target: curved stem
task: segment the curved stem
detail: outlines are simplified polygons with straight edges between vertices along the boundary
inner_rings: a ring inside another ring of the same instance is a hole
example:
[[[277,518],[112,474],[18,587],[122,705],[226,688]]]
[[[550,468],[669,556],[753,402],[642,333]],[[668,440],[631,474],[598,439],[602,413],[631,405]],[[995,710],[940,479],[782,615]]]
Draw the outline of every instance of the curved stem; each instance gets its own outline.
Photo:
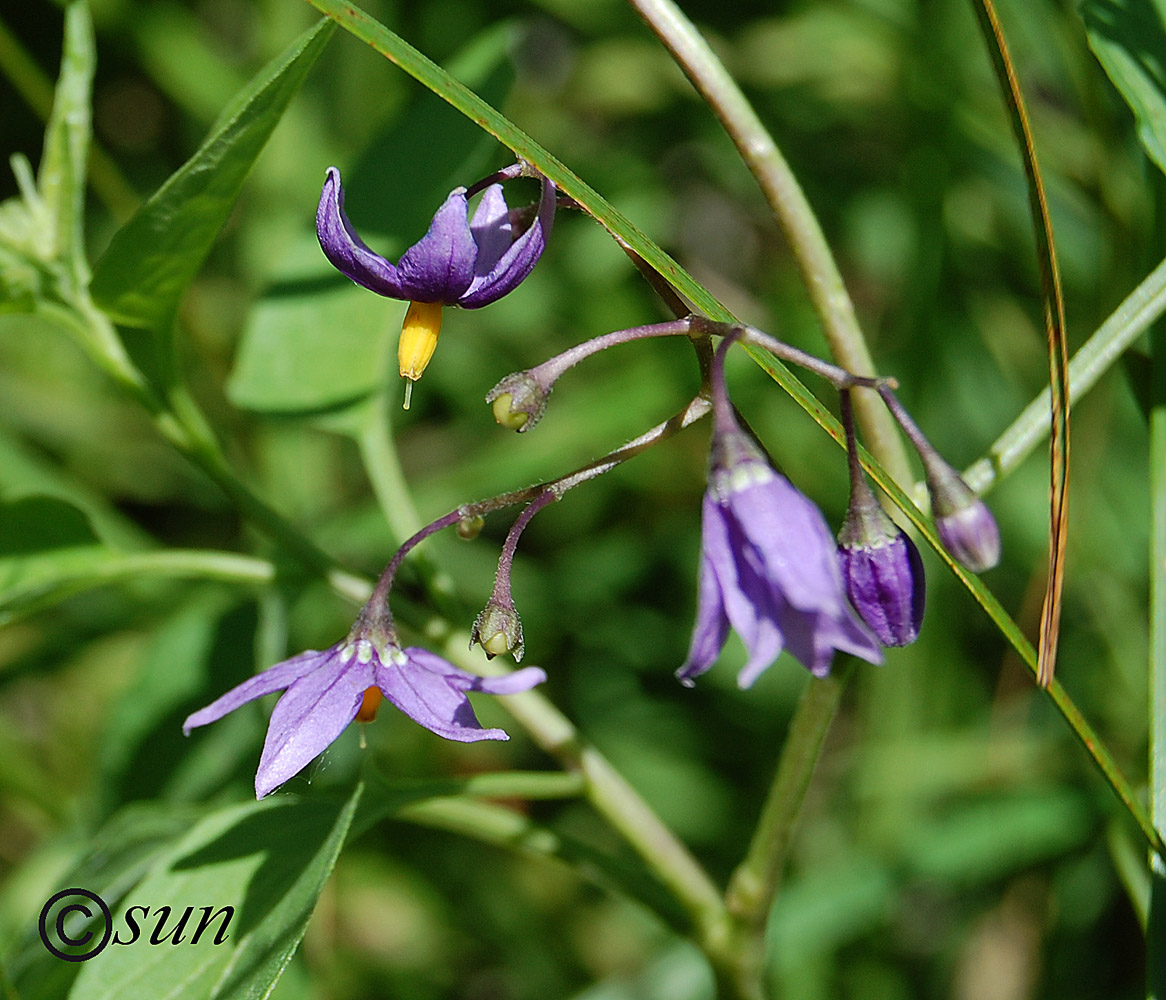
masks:
[[[2,20],[0,20],[0,70],[36,115],[47,123],[52,112],[54,95],[52,83]],[[91,135],[89,141],[88,180],[94,191],[104,203],[117,222],[124,222],[132,215],[140,200],[111,157]]]
[[[786,160],[742,92],[695,27],[671,0],[628,0],[664,44],[722,124],[757,181],[790,242],[835,361],[852,372],[876,372],[855,315],[854,309],[819,223]],[[854,402],[871,451],[901,484],[909,482],[909,467],[906,455],[893,424],[877,402],[864,394]]]
[[[544,392],[548,392],[562,374],[592,355],[608,348],[636,340],[667,336],[688,335],[694,326],[694,317],[687,316],[676,320],[617,330],[591,339],[576,345],[568,350],[545,361],[526,372]]]
[[[498,699],[541,747],[558,760],[566,770],[583,775],[585,798],[636,850],[685,909],[702,935],[718,936],[723,932],[725,912],[719,889],[679,839],[674,835],[630,784],[595,747],[586,742],[574,725],[549,699],[535,689]],[[461,667],[488,676],[503,676],[508,670],[497,660],[485,662],[469,653],[465,633],[450,635],[441,654]]]
[[[217,440],[194,401],[182,386],[172,386],[167,399],[163,399],[147,380],[126,352],[111,322],[84,294],[72,310],[59,307],[45,307],[44,312],[73,329],[79,336],[88,355],[118,386],[145,409],[164,438],[198,467],[230,497],[246,519],[308,568],[334,581],[347,593],[358,588],[359,578],[346,573],[337,561],[318,547],[247,485],[228,463]]]

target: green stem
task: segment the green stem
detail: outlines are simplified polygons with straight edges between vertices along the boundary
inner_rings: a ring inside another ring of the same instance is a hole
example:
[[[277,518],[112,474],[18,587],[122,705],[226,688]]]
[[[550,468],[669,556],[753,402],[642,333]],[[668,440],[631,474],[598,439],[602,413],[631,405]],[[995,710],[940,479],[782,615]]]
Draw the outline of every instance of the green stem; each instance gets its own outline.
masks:
[[[817,219],[793,173],[776,144],[737,85],[700,33],[671,0],[628,0],[664,44],[723,125],[758,184],[788,238],[835,361],[848,371],[873,376],[877,374],[839,271]],[[863,393],[855,398],[855,409],[871,450],[899,483],[908,483],[910,476],[906,454],[894,424],[873,395]]]
[[[796,824],[829,728],[854,669],[854,661],[848,657],[846,664],[830,677],[811,679],[798,706],[783,748],[776,775],[746,856],[733,873],[727,893],[729,911],[750,926],[763,929],[780,884]]]
[[[1166,259],[1138,285],[1074,355],[1069,365],[1069,395],[1071,406],[1084,396],[1146,329],[1166,311]],[[1046,388],[1028,405],[990,447],[987,454],[969,466],[963,477],[974,491],[982,495],[1019,465],[1050,431],[1050,391]]]
[[[163,400],[128,356],[111,321],[84,295],[74,310],[46,305],[44,311],[77,332],[88,354],[119,387],[143,406],[164,438],[205,473],[236,505],[246,519],[309,569],[325,577],[340,593],[351,594],[364,590],[364,580],[341,569],[339,564],[256,494],[232,469],[196,404],[182,386],[172,386],[168,400]]]
[[[686,910],[702,938],[715,939],[723,936],[725,912],[719,889],[679,839],[673,834],[629,783],[595,747],[586,742],[574,725],[552,702],[536,690],[499,698],[506,708],[541,747],[558,760],[566,770],[583,775],[586,799],[633,847]],[[499,661],[484,662],[469,653],[466,633],[458,632],[447,639],[442,654],[463,668],[492,677],[507,673]]]

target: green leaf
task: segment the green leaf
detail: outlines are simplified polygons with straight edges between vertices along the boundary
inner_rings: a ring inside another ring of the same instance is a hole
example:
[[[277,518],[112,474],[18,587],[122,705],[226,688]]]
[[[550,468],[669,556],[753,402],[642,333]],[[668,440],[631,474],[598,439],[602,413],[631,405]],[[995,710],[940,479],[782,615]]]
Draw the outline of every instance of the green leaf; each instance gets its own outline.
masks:
[[[27,553],[95,544],[96,537],[85,515],[67,501],[45,497],[27,497],[0,506],[0,560]]]
[[[157,629],[138,661],[136,676],[110,709],[97,754],[102,799],[108,804],[161,797],[169,801],[189,801],[221,784],[224,776],[216,765],[237,765],[244,754],[252,761],[262,732],[254,733],[254,740],[235,741],[236,759],[225,761],[211,753],[213,741],[192,742],[183,736],[181,725],[187,713],[254,670],[254,611],[252,606],[232,607],[239,597],[220,588],[196,588],[192,596]]]
[[[52,226],[53,258],[59,262],[74,291],[84,288],[89,276],[83,237],[84,200],[91,126],[91,91],[95,60],[93,29],[87,3],[79,0],[67,8],[62,63],[51,114],[46,129],[44,150],[38,175],[38,188]]]
[[[308,71],[331,35],[331,26],[322,20],[298,39],[286,52],[267,66],[240,96],[202,146],[141,208],[117,234],[97,265],[91,291],[97,303],[119,323],[161,331],[169,328],[182,295],[192,281],[229,216],[248,173]]]
[[[904,860],[922,877],[935,880],[979,884],[1073,850],[1086,841],[1093,832],[1094,822],[1091,810],[1076,791],[1061,789],[1030,789],[1020,794],[988,798],[954,807],[949,815],[916,825],[905,837]]]
[[[161,854],[198,819],[201,811],[151,803],[131,805],[109,820],[96,835],[82,840],[77,853],[79,860],[51,883],[40,885],[41,899],[21,899],[24,907],[35,907],[18,917],[23,932],[11,951],[4,955],[4,962],[19,1000],[56,1000],[67,995],[71,983],[80,969],[78,964],[63,961],[46,951],[37,931],[37,910],[43,900],[61,887],[80,886],[95,892],[112,907],[141,879]],[[60,850],[54,844],[46,851]],[[52,864],[51,871],[58,871],[58,865]]]
[[[238,407],[265,412],[294,412],[324,409],[368,395],[385,377],[387,357],[399,328],[405,304],[388,301],[330,273],[319,277],[279,284],[255,307],[244,330],[237,360],[228,385],[228,397]]]
[[[1160,169],[1166,171],[1166,78],[1162,75],[1166,62],[1166,22],[1162,0],[1085,0],[1081,8],[1089,43],[1100,63],[1133,112],[1137,122],[1139,137],[1147,153]]]
[[[135,911],[142,934],[131,943],[111,944],[103,954],[83,968],[68,995],[75,1000],[205,1000],[267,997],[301,940],[309,918],[344,843],[360,797],[360,786],[346,802],[300,801],[287,797],[223,809],[206,817],[159,859],[144,880],[130,891],[114,915],[115,939],[127,942],[134,936],[125,916],[129,906],[150,907],[148,918]],[[193,932],[208,905],[213,911],[233,907],[224,939],[220,933],[221,917],[193,944]],[[159,907],[170,906],[169,921],[159,929],[163,945],[150,944],[150,936],[157,933]],[[170,938],[187,906],[194,908],[180,942]]]
[[[791,966],[819,955],[826,954],[884,924],[893,905],[896,891],[892,875],[885,865],[861,854],[844,855],[834,866],[820,866],[802,878],[794,880],[780,894],[773,908],[766,932],[766,949],[774,961],[782,966]]]

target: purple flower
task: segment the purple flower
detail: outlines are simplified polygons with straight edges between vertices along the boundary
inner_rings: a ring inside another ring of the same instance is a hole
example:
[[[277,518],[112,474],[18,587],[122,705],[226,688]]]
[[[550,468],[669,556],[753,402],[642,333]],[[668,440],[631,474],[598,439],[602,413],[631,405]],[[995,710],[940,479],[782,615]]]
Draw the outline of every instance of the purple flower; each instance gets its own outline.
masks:
[[[918,636],[924,612],[925,598],[924,572],[920,556],[914,543],[891,523],[893,534],[877,541],[865,544],[841,543],[838,552],[847,594],[857,613],[884,646],[903,646],[914,642]]]
[[[256,797],[262,798],[296,774],[333,742],[353,720],[370,721],[382,696],[415,721],[446,739],[462,742],[509,739],[502,729],[481,727],[466,696],[467,690],[499,695],[525,691],[546,679],[544,671],[533,666],[499,678],[482,678],[462,670],[433,653],[419,648],[403,649],[391,642],[378,643],[354,630],[354,634],[323,652],[307,651],[255,675],[185,720],[183,732],[214,722],[248,702],[281,689],[286,691],[273,710],[255,781]]]
[[[996,566],[1000,560],[1001,544],[998,526],[988,507],[980,500],[973,496],[964,505],[953,509],[946,509],[942,503],[933,499],[933,511],[938,535],[945,548],[960,563],[973,572],[982,573]]]
[[[552,224],[555,204],[555,186],[544,177],[538,216],[525,232],[516,236],[500,183],[487,187],[471,222],[468,218],[467,190],[462,186],[453,190],[435,214],[426,235],[403,254],[396,265],[369,250],[352,228],[343,208],[344,195],[338,168],[329,166],[317,213],[317,232],[322,249],[332,264],[355,282],[381,295],[403,300],[477,308],[489,304],[513,290],[530,273],[543,250]]]
[[[926,587],[922,562],[916,546],[883,510],[870,488],[859,460],[850,389],[841,391],[841,415],[846,434],[851,490],[848,513],[838,537],[838,556],[847,594],[855,610],[884,646],[902,646],[914,642],[918,635],[924,611]]]
[[[544,177],[537,215],[523,233],[518,233],[499,183],[487,186],[472,219],[468,217],[467,188],[460,187],[452,191],[435,214],[426,235],[406,251],[395,264],[371,251],[353,229],[343,209],[344,195],[338,168],[328,167],[316,219],[319,242],[329,261],[354,282],[381,295],[411,302],[399,349],[401,375],[414,380],[419,378],[433,353],[440,332],[442,304],[478,309],[513,291],[530,273],[542,253],[553,222],[556,195],[554,184]]]
[[[785,648],[819,677],[828,674],[835,650],[847,651],[877,664],[883,659],[878,644],[849,608],[838,563],[834,538],[819,509],[767,463],[761,453],[735,424],[727,407],[717,409],[709,484],[703,503],[701,570],[696,624],[687,660],[677,675],[686,684],[710,667],[723,647],[730,625],[745,643],[749,660],[738,676],[739,687],[748,688]]]

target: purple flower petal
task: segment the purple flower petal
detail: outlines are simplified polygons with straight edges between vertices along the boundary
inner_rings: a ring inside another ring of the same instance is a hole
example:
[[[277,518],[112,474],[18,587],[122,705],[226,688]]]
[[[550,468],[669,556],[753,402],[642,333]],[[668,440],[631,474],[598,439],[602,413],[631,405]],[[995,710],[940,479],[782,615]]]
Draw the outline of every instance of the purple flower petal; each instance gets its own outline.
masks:
[[[295,775],[332,743],[355,717],[361,703],[364,691],[375,684],[374,665],[378,660],[370,642],[361,642],[335,647],[331,663],[320,663],[319,667],[294,682],[274,707],[255,780],[256,798],[261,798]]]
[[[838,551],[848,596],[856,610],[881,643],[886,646],[903,646],[915,641],[921,625],[925,601],[924,571],[917,548],[904,533],[899,532],[884,544],[872,546],[841,546]]]
[[[470,223],[470,229],[477,247],[477,256],[474,269],[475,277],[488,274],[514,242],[508,207],[500,184],[493,184],[486,189]]]
[[[711,495],[706,495],[705,523],[723,524],[723,531],[713,533],[713,565],[717,572],[727,616],[746,648],[749,659],[738,675],[738,685],[746,689],[780,654],[784,646],[783,626],[784,616],[789,606],[783,594],[766,578],[766,567],[759,551],[752,546],[730,509],[717,502]],[[709,510],[710,506],[716,509],[716,516]]]
[[[704,552],[702,556],[696,622],[686,661],[677,672],[677,677],[687,686],[692,686],[693,678],[705,672],[717,658],[726,640],[730,624],[724,608],[722,595],[713,564],[706,545],[701,545]]]
[[[435,214],[426,235],[406,251],[397,264],[398,277],[403,297],[414,301],[452,304],[469,288],[474,276],[474,266],[478,251],[469,227],[465,188],[456,188]]]
[[[491,268],[488,273],[475,275],[468,289],[458,300],[458,304],[466,308],[479,308],[499,299],[510,292],[528,276],[540,257],[552,228],[556,196],[554,183],[543,177],[539,211],[537,217],[528,230],[520,236]]]
[[[785,648],[817,676],[828,674],[835,651],[846,651],[876,663],[883,659],[877,641],[855,617],[846,600],[834,540],[819,510],[784,478],[753,457],[755,449],[725,436],[713,443],[714,466],[702,508],[702,562],[698,612],[688,659],[677,675],[686,682],[709,666],[724,643],[729,624],[747,647],[748,660],[738,676],[739,687],[748,688]],[[728,456],[723,466],[715,456]]]
[[[333,648],[325,651],[306,651],[271,667],[241,683],[204,708],[190,715],[183,724],[184,734],[188,735],[192,729],[214,722],[246,703],[289,686],[295,681],[326,663],[334,656]]]
[[[842,609],[844,600],[833,535],[819,509],[783,476],[769,469],[772,478],[746,487],[731,494],[729,501],[736,522],[764,560],[764,574],[795,607],[805,610]]]
[[[353,229],[343,209],[344,195],[339,172],[336,167],[329,166],[316,216],[317,235],[324,254],[335,267],[356,283],[381,295],[396,298],[409,298],[403,292],[396,266],[370,250]]]
[[[411,648],[407,650],[390,650],[385,662],[378,664],[376,671],[377,684],[385,695],[398,709],[438,735],[451,740],[469,742],[488,739],[505,740],[510,738],[503,730],[495,728],[486,729],[481,726],[464,692],[465,686],[456,686],[450,680],[463,672],[428,651]]]

